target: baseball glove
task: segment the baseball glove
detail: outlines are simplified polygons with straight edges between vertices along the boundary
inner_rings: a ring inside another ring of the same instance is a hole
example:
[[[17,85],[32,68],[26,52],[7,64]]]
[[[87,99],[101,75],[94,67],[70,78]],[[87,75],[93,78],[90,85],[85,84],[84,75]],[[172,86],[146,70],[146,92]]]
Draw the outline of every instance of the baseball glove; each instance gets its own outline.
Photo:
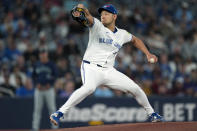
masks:
[[[86,27],[88,26],[88,21],[85,15],[84,9],[82,8],[80,8],[76,6],[71,10],[71,14],[74,21],[75,20],[79,23]]]

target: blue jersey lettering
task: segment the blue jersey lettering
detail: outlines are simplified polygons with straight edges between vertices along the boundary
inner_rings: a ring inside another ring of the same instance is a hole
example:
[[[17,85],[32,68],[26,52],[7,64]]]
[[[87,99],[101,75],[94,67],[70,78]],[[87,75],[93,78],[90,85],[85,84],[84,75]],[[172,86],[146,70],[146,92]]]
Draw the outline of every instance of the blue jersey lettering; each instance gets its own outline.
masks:
[[[99,38],[99,43],[110,44],[114,43],[113,42],[113,40],[111,39],[103,38]],[[114,45],[116,48],[120,49],[121,47],[121,45],[120,44],[116,42]]]
[[[121,48],[121,45],[118,43],[116,43],[113,45],[119,49]]]
[[[99,43],[112,44],[113,40],[111,39],[103,38],[99,38]]]

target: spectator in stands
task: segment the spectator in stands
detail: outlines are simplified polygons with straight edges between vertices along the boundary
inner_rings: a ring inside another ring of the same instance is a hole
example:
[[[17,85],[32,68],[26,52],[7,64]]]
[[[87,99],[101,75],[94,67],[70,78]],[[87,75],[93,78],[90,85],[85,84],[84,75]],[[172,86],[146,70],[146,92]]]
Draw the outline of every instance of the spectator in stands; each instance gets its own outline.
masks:
[[[152,84],[152,80],[147,78],[144,78],[142,82],[142,85],[141,86],[143,90],[146,94],[148,96],[152,95],[152,89],[151,88]]]
[[[183,77],[177,77],[174,83],[172,90],[172,92],[171,92],[173,96],[177,96],[180,97],[185,96],[184,89],[183,87],[184,81]]]
[[[27,78],[26,79],[26,74],[21,71],[23,70],[20,70],[19,65],[15,65],[13,68],[13,71],[10,75],[10,83],[17,88],[21,86],[20,85],[24,85]],[[20,80],[20,84],[19,83]]]
[[[153,82],[151,88],[154,95],[157,95],[159,91],[159,88],[162,82],[162,78],[158,75],[154,77],[156,78],[153,79]]]
[[[33,66],[33,65],[37,60],[38,54],[35,49],[34,49],[32,44],[30,42],[27,47],[27,49],[24,53],[23,55],[24,57],[27,68],[27,71],[32,72],[30,71]]]
[[[3,62],[1,63],[0,72],[0,84],[5,83],[5,78],[4,80],[5,76],[4,78],[5,74],[10,75],[10,68],[11,68],[8,61]],[[10,84],[10,81],[9,82]]]
[[[160,86],[159,84],[158,91],[158,96],[167,96],[169,92],[168,91],[168,87],[167,89],[166,85],[162,84]]]
[[[168,58],[167,54],[163,54],[165,53],[161,54],[160,59],[160,66],[162,77],[167,77],[171,78],[172,76],[172,70],[168,62]]]
[[[39,20],[41,14],[40,10],[38,6],[35,2],[36,1],[28,1],[25,6],[24,13],[24,17],[29,23],[33,25],[37,25],[38,24],[38,20]]]
[[[67,41],[69,42],[64,46],[64,51],[66,56],[72,55],[76,55],[80,53],[75,41],[71,38]]]
[[[51,58],[53,61],[57,61],[57,57],[58,58],[60,58],[58,60],[64,58],[65,59],[69,58],[65,56],[65,53],[63,47],[63,43],[59,42],[57,43],[57,47],[55,51],[51,53],[52,55],[51,54]]]
[[[63,79],[59,78],[60,79],[57,79],[54,85],[55,91],[57,96],[59,96],[59,95],[62,91],[64,86],[64,82]]]
[[[66,81],[68,82],[64,83],[63,88],[63,90],[61,91],[59,96],[62,98],[67,98],[72,94],[75,89],[75,85],[74,81]]]
[[[23,86],[22,81],[20,77],[21,76],[17,76],[17,83],[19,86],[16,91],[16,95],[19,97],[33,97],[34,91],[33,84],[31,78],[27,78],[24,85]]]
[[[97,88],[93,95],[96,97],[102,97],[109,98],[114,96],[114,93],[111,91],[112,90],[104,86],[101,86]]]
[[[4,75],[3,73],[4,81],[1,85],[0,83],[0,97],[6,97],[4,96],[9,97],[15,97],[15,94],[16,88],[12,86],[9,82],[9,73],[5,73]]]
[[[14,38],[12,37],[14,36],[11,36],[7,37],[7,47],[5,49],[5,57],[11,61],[16,60],[18,56],[22,55],[21,54],[21,53],[16,47],[16,43]]]
[[[68,60],[62,57],[60,57],[57,61],[57,66],[59,73],[58,72],[58,77],[63,77],[66,73],[70,71],[69,66]]]
[[[176,10],[175,18],[180,22],[186,22],[186,23],[191,21],[193,18],[192,12],[189,10],[189,3],[188,3],[184,1],[182,2],[181,3],[181,8],[178,8],[177,12]]]
[[[5,55],[5,44],[3,40],[0,40],[0,61],[2,61],[6,60]]]
[[[118,90],[113,90],[114,96],[118,97],[122,97],[125,96],[123,92]]]

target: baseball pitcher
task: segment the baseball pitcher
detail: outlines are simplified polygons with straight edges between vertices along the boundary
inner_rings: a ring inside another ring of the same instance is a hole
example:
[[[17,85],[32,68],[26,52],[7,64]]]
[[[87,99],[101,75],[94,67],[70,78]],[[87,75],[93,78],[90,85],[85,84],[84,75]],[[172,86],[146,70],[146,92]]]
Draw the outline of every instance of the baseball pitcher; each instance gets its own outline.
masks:
[[[149,52],[141,40],[125,30],[119,28],[115,26],[115,20],[116,22],[118,12],[114,6],[110,4],[105,5],[97,10],[100,15],[101,21],[93,17],[86,8],[82,4],[78,4],[71,12],[73,19],[77,21],[83,25],[89,27],[89,40],[88,44],[81,66],[81,74],[83,85],[73,93],[64,105],[57,111],[50,116],[50,121],[56,125],[60,124],[59,123],[59,119],[68,112],[70,108],[81,102],[82,100],[95,91],[95,89],[101,85],[105,85],[113,89],[118,90],[125,92],[131,93],[140,105],[144,108],[148,115],[151,122],[158,122],[163,121],[163,117],[162,117],[157,113],[155,113],[146,96],[142,89],[132,80],[122,73],[118,71],[113,67],[114,65],[115,58],[117,54],[120,49],[125,43],[129,42],[133,45],[139,49],[146,55],[148,62],[153,63],[157,62],[157,57]]]

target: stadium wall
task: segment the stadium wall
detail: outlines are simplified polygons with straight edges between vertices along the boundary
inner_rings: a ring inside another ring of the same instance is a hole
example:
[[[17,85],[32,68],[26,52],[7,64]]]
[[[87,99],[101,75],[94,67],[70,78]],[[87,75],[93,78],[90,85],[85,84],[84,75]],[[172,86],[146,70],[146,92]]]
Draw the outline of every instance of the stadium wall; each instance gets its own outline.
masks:
[[[71,109],[61,122],[60,128],[70,127],[85,126],[99,124],[108,124],[127,123],[146,122],[147,117],[145,112],[143,108],[139,106],[135,100],[127,97],[119,98],[97,98],[89,97],[75,107]],[[33,102],[32,98],[23,99],[25,98],[0,98],[0,110],[1,114],[0,125],[0,129],[30,129],[32,124]],[[197,98],[193,98],[183,97],[180,98],[176,97],[152,97],[148,98],[156,111],[163,115],[166,121],[197,121]],[[46,106],[43,109],[41,121],[41,128],[43,129],[50,128],[49,115]],[[59,107],[67,100],[63,99],[57,98],[57,107]]]

